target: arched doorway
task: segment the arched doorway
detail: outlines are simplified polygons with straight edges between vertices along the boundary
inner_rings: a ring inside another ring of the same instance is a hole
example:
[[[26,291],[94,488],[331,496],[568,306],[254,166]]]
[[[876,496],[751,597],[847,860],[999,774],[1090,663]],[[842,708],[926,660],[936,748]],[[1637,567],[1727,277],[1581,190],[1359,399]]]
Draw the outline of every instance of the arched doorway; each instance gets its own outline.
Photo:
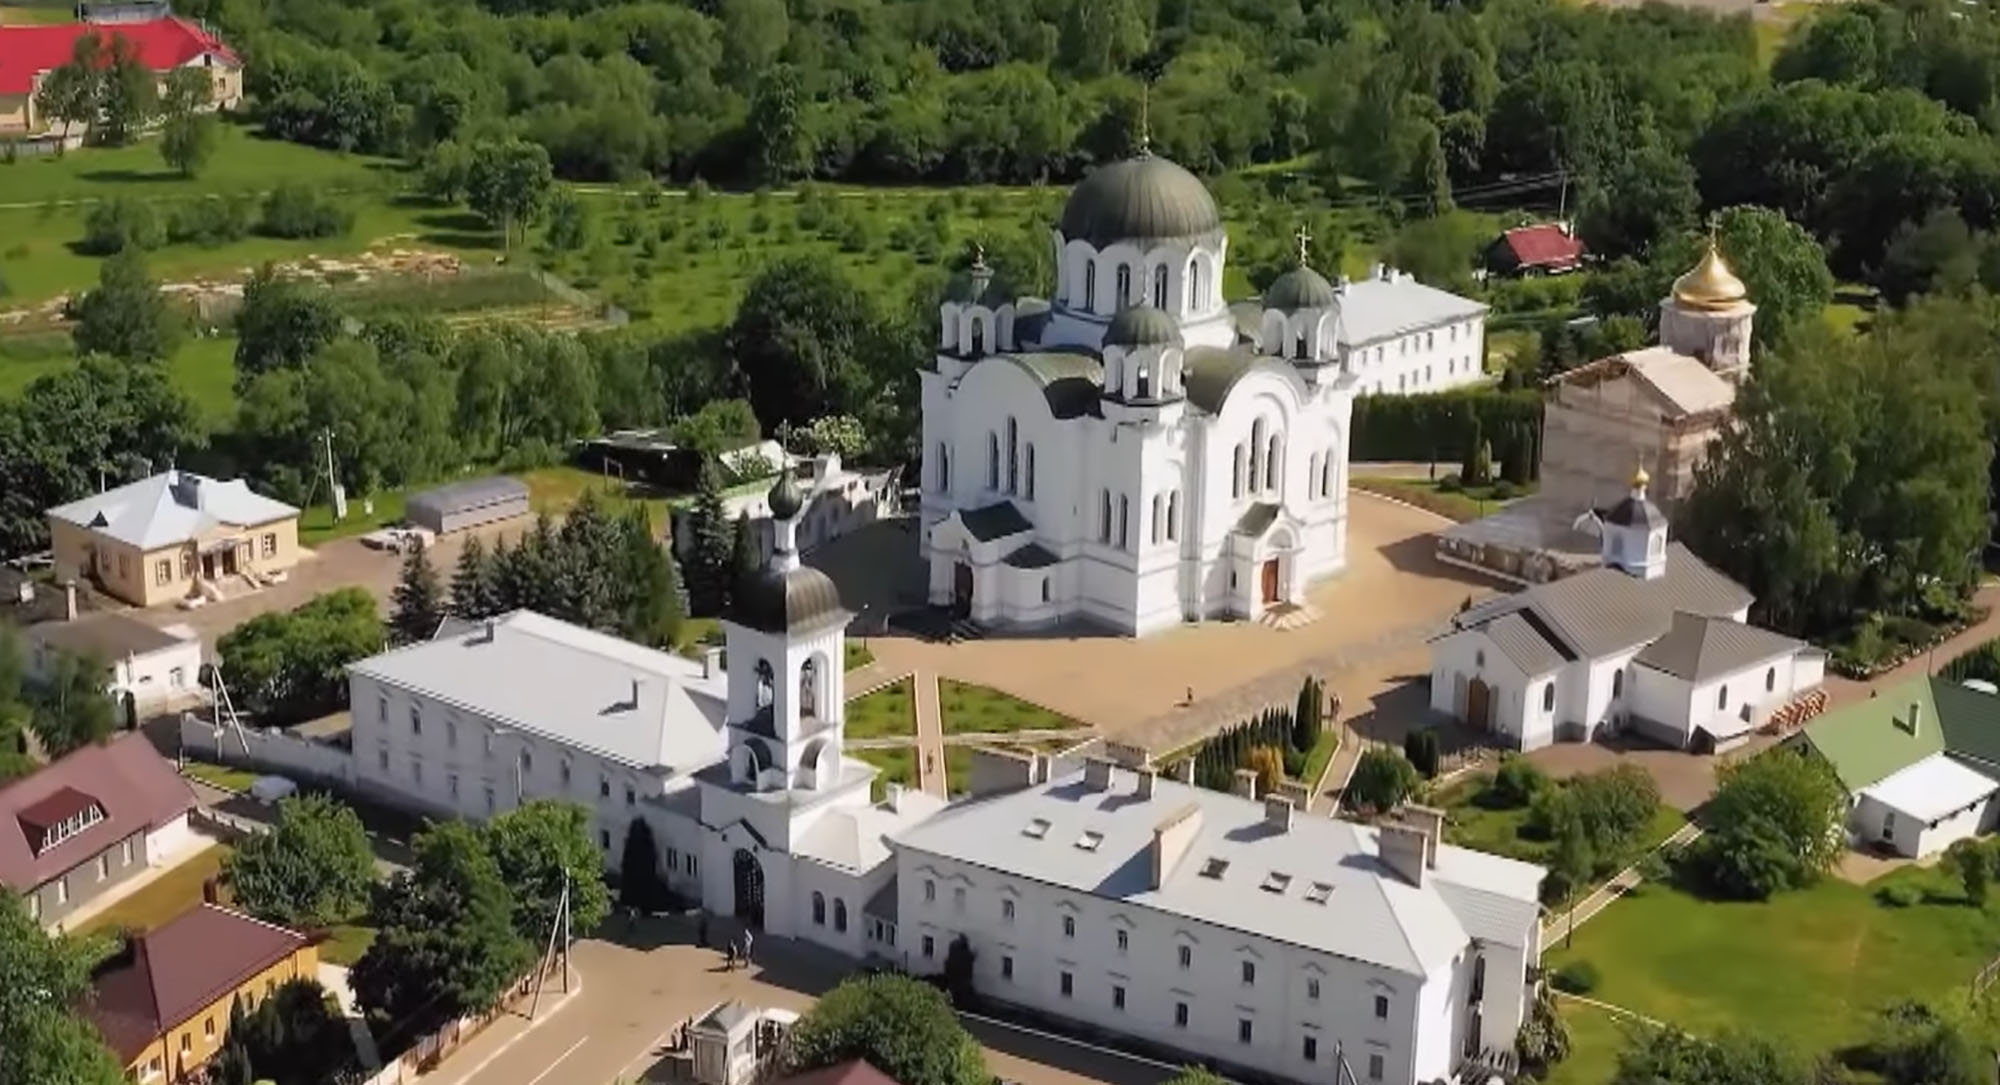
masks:
[[[1465,716],[1467,725],[1477,730],[1486,730],[1490,728],[1491,694],[1489,685],[1480,678],[1474,678],[1468,683]]]
[[[1266,560],[1261,566],[1261,601],[1266,605],[1278,603],[1280,596],[1279,558],[1273,557]]]
[[[761,929],[764,923],[764,878],[760,863],[750,851],[739,848],[733,855],[735,904],[735,915],[749,927]]]
[[[969,617],[972,608],[974,579],[972,567],[963,560],[954,564],[953,607],[956,616],[962,618]]]

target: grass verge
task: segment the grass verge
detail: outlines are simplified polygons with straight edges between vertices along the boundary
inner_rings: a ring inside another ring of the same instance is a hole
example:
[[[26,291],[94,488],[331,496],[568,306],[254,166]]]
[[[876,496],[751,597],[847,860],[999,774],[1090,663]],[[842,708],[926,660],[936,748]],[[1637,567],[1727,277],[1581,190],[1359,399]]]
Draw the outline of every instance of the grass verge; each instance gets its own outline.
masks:
[[[846,703],[845,736],[850,739],[913,737],[915,733],[913,687],[911,681],[906,678]]]
[[[992,688],[945,678],[939,680],[941,724],[945,734],[1002,733],[1036,730],[1067,730],[1080,728],[1082,724],[1071,718]]]

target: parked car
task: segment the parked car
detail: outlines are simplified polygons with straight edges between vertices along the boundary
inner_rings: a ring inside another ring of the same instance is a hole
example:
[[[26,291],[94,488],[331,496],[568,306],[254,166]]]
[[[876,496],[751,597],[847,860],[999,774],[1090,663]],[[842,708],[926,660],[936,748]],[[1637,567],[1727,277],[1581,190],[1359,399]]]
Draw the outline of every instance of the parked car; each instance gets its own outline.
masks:
[[[427,529],[408,525],[401,525],[379,529],[361,536],[362,543],[372,548],[407,554],[414,550],[427,549],[435,539],[435,534]]]

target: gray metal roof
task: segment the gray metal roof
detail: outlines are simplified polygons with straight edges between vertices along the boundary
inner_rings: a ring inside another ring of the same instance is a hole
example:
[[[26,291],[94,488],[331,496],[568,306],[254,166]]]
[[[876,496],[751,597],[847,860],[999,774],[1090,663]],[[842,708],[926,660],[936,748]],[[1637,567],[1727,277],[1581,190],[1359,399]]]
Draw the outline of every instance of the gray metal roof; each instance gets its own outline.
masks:
[[[1266,825],[1263,803],[1159,778],[1152,799],[1137,798],[1132,773],[1119,770],[1107,791],[1087,788],[1080,772],[1065,773],[1045,784],[957,803],[896,838],[897,847],[912,853],[899,869],[921,871],[926,853],[1133,907],[1147,908],[1420,976],[1452,960],[1474,935],[1508,946],[1524,946],[1537,919],[1537,891],[1545,871],[1538,866],[1443,844],[1420,889],[1399,878],[1381,862],[1376,828],[1299,812],[1285,832]],[[1156,826],[1192,803],[1202,819],[1186,852],[1154,889],[1147,858]],[[1291,875],[1282,893],[1261,888],[1273,872]],[[1086,831],[1102,836],[1089,851],[1076,845]],[[1227,863],[1218,878],[1203,875],[1211,859]],[[1330,889],[1322,904],[1307,897],[1317,883]],[[1038,819],[1048,827],[1033,837],[1023,831]]]
[[[1614,568],[1601,567],[1483,602],[1454,617],[1453,626],[1460,629],[1484,626],[1503,615],[1529,608],[1567,648],[1580,657],[1597,658],[1653,641],[1669,632],[1675,613],[1683,611],[1714,617],[1731,616],[1754,601],[1747,591],[1701,561],[1679,541],[1668,544],[1665,573],[1649,581]]]
[[[1103,344],[1131,347],[1159,345],[1177,345],[1183,342],[1183,336],[1179,325],[1171,315],[1150,305],[1143,304],[1124,307],[1110,320],[1103,338]]]
[[[1236,533],[1251,537],[1261,536],[1275,521],[1280,510],[1278,504],[1271,502],[1256,502],[1249,506],[1240,518],[1234,529]]]
[[[844,608],[838,588],[827,574],[813,567],[800,565],[785,572],[767,567],[744,579],[732,596],[729,618],[747,627],[770,633],[802,632],[845,623],[853,616]]]
[[[27,633],[33,642],[76,655],[92,657],[103,663],[115,663],[128,657],[148,654],[181,645],[188,639],[118,612],[97,612],[69,621],[50,621],[31,626]]]
[[[220,528],[251,528],[299,516],[298,509],[252,492],[242,479],[222,481],[184,471],[172,470],[47,510],[47,515],[147,551],[187,541]]]
[[[1241,345],[1233,348],[1194,347],[1184,353],[1184,382],[1187,400],[1211,414],[1219,413],[1235,384],[1250,373],[1260,368],[1279,373],[1291,372],[1284,363],[1257,354],[1254,349]]]
[[[1221,216],[1214,199],[1199,179],[1179,165],[1157,156],[1146,155],[1100,166],[1074,188],[1064,208],[1058,229],[1066,240],[1083,240],[1100,249],[1119,241],[1149,241],[1207,236],[1221,231]]]
[[[1338,305],[1339,297],[1334,287],[1325,277],[1309,266],[1301,264],[1278,276],[1263,293],[1262,301],[1266,308],[1289,312],[1307,309],[1328,308]]]
[[[1665,525],[1667,521],[1664,513],[1651,500],[1638,496],[1628,495],[1606,513],[1604,519],[1611,524],[1624,527],[1652,528]]]
[[[1706,681],[1794,653],[1805,646],[1800,642],[1777,633],[1735,621],[1682,612],[1673,615],[1671,630],[1634,657],[1638,664],[1692,682]]]
[[[1534,613],[1530,610],[1505,614],[1489,623],[1485,630],[1487,636],[1497,649],[1518,667],[1525,676],[1534,677],[1552,672],[1573,658],[1529,618]]]
[[[348,670],[503,722],[520,729],[639,768],[691,769],[715,761],[723,752],[726,676],[703,677],[703,664],[527,611],[516,611],[493,620],[490,637],[484,625],[472,632],[424,641],[357,661]]]
[[[1072,418],[1096,412],[1103,385],[1103,370],[1101,361],[1093,355],[1073,352],[1052,351],[1048,352],[1022,352],[997,356],[1021,369],[1042,389],[1053,417],[1060,419]]]
[[[980,541],[990,541],[1030,530],[1034,527],[1011,501],[1000,501],[983,507],[967,510],[959,510],[958,514],[967,531]]]
[[[1347,283],[1340,295],[1339,339],[1343,346],[1358,346],[1483,314],[1489,306],[1424,284],[1400,272],[1394,280],[1378,277]]]
[[[525,483],[507,476],[492,476],[454,482],[422,492],[409,498],[405,508],[424,508],[442,514],[485,508],[513,501],[526,501],[530,492]]]
[[[1010,567],[1021,569],[1036,569],[1045,568],[1058,564],[1061,558],[1038,543],[1030,542],[1010,553],[1002,560]]]

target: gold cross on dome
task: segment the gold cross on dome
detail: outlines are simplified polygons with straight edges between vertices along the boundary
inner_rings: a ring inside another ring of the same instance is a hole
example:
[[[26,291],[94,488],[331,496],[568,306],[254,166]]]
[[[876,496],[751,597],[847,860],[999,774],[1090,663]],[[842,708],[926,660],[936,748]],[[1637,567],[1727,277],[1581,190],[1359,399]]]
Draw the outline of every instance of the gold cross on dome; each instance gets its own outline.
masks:
[[[1139,148],[1142,155],[1150,154],[1150,128],[1149,109],[1150,83],[1142,83],[1141,88],[1142,95],[1141,106]]]
[[[1297,247],[1298,261],[1301,266],[1306,265],[1308,258],[1308,250],[1312,237],[1303,224],[1295,232],[1294,237]]]
[[[973,247],[973,255],[974,257],[972,266],[976,269],[982,269],[985,267],[984,250],[983,243],[974,240]]]

